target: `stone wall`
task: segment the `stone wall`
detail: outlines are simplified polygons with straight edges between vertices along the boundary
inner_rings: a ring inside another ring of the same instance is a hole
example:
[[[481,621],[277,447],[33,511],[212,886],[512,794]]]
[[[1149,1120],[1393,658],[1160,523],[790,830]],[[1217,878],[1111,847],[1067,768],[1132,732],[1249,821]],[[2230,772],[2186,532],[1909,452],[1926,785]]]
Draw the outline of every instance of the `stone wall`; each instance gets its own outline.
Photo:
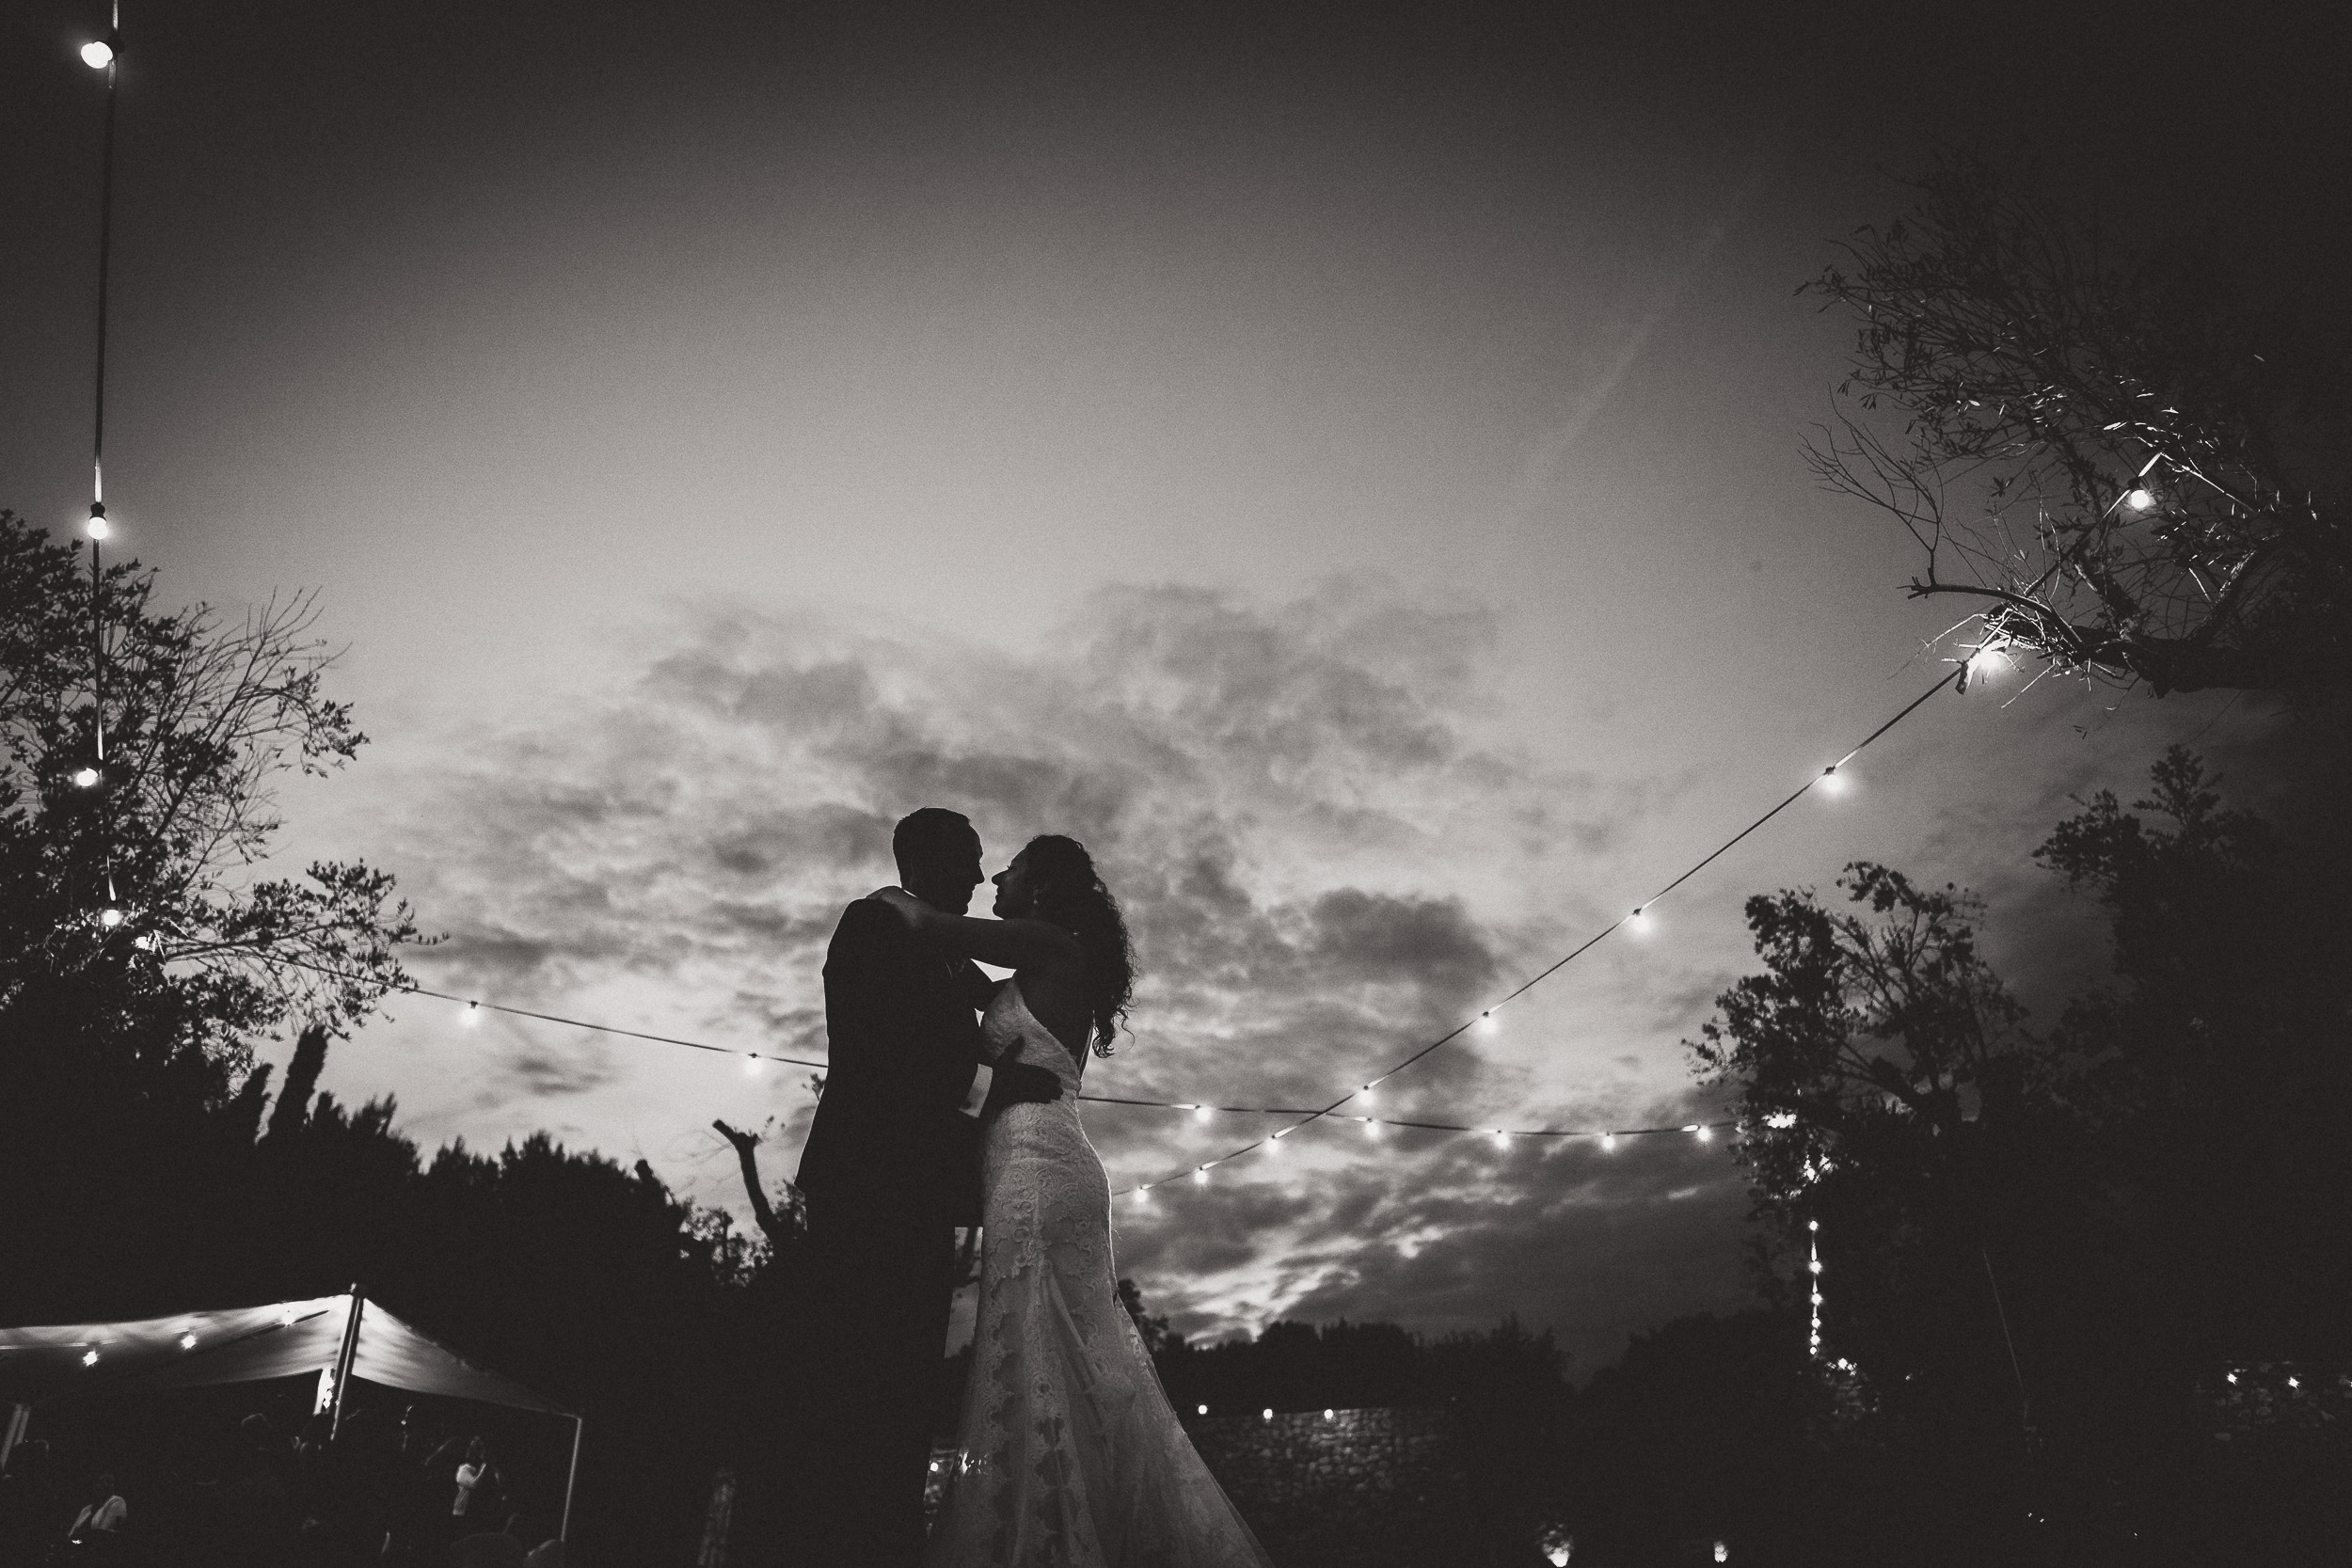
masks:
[[[1469,1528],[1470,1479],[1451,1417],[1441,1410],[1359,1409],[1187,1418],[1186,1427],[1204,1460],[1281,1568],[1438,1568],[1459,1561]]]

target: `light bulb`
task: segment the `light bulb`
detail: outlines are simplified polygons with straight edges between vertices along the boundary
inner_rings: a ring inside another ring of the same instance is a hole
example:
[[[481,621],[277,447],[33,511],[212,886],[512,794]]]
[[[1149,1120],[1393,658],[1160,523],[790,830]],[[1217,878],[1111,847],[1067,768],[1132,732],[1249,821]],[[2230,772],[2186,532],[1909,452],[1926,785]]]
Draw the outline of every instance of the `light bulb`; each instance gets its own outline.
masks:
[[[1616,1135],[1613,1132],[1603,1133],[1600,1142],[1603,1152],[1613,1152],[1616,1143]]]
[[[1137,1208],[1149,1206],[1150,1200],[1150,1188],[1146,1186],[1136,1188],[1135,1195]]]
[[[86,1352],[85,1355],[80,1359],[85,1367],[96,1366],[100,1358],[98,1351],[92,1349]]]
[[[86,525],[86,531],[92,539],[103,540],[109,536],[111,529],[103,502],[93,502]]]
[[[481,1009],[479,1002],[468,1002],[466,1009],[461,1015],[461,1023],[467,1027],[477,1027],[481,1021]]]
[[[1713,1545],[1713,1560],[1720,1563],[1727,1560],[1729,1554],[1727,1544],[1722,1541],[1716,1541]]]
[[[85,63],[94,70],[105,70],[114,60],[114,52],[109,43],[103,40],[93,40],[82,46],[78,54]]]
[[[118,908],[108,907],[100,911],[99,920],[102,927],[110,929],[120,927],[125,918],[124,912]]]
[[[1213,1113],[1212,1108],[1204,1104],[1192,1106],[1193,1117],[1196,1120],[1205,1122],[1211,1119]]]
[[[1504,1129],[1495,1129],[1491,1135],[1498,1147],[1506,1147],[1509,1140],[1509,1133]]]
[[[744,1064],[744,1070],[747,1076],[757,1076],[762,1069],[762,1061],[756,1053],[746,1053]]]
[[[1474,1032],[1483,1036],[1492,1036],[1499,1028],[1499,1023],[1490,1009],[1482,1013],[1480,1017],[1473,1026]]]
[[[1209,1408],[1207,1404],[1203,1403],[1197,1404],[1197,1414],[1205,1417],[1208,1413]]]
[[[1262,1419],[1270,1422],[1273,1418],[1274,1413],[1270,1407],[1262,1408]]]
[[[1359,1092],[1367,1106],[1372,1105],[1375,1100],[1375,1085],[1366,1084]]]
[[[1279,1141],[1281,1134],[1278,1132],[1269,1137],[1264,1146],[1266,1152],[1270,1155],[1279,1157],[1281,1152]]]
[[[101,774],[95,767],[84,767],[71,775],[72,783],[78,787],[88,788],[96,786],[101,782]]]
[[[1811,1305],[1818,1307],[1824,1304],[1823,1294],[1817,1291],[1811,1294]]]
[[[183,1334],[179,1342],[183,1350],[193,1350],[198,1342],[196,1335],[192,1332]]]
[[[1712,1129],[1705,1125],[1698,1125],[1692,1130],[1699,1142],[1711,1142]]]
[[[2124,496],[2123,504],[2134,511],[2147,511],[2155,505],[2155,496],[2146,487],[2136,487]]]
[[[1638,907],[1631,911],[1628,919],[1629,927],[1638,934],[1647,934],[1653,927],[1653,919],[1646,911],[1645,907]]]
[[[1366,1131],[1367,1136],[1375,1139],[1380,1136],[1381,1129],[1379,1122],[1369,1117],[1362,1118]]]
[[[1816,1258],[1810,1261],[1808,1267],[1810,1272],[1818,1275],[1823,1272],[1822,1263]]]
[[[1836,764],[1824,769],[1820,782],[1821,789],[1832,798],[1841,796],[1847,791],[1849,780],[1839,772]]]
[[[1198,1166],[1193,1174],[1192,1179],[1196,1184],[1205,1185],[1209,1181],[1208,1165]]]
[[[1334,1418],[1335,1415],[1335,1411],[1331,1408],[1326,1408],[1323,1413],[1324,1418],[1327,1420]]]
[[[1808,1229],[1814,1232],[1818,1232],[1820,1228],[1820,1222],[1817,1219],[1808,1221]]]
[[[291,1306],[287,1306],[280,1308],[278,1320],[280,1326],[292,1326],[295,1321],[296,1316],[294,1308]]]

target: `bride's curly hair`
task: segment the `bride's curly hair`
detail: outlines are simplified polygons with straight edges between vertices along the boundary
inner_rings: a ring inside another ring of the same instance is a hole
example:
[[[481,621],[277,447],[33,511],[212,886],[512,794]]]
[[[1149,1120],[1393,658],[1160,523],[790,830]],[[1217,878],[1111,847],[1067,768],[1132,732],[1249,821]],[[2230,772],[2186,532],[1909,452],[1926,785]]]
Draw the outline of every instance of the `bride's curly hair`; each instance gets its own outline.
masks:
[[[1094,1053],[1108,1057],[1133,992],[1135,974],[1132,946],[1120,910],[1097,872],[1089,851],[1075,840],[1058,833],[1033,837],[1025,847],[1036,916],[1073,932],[1085,957]]]

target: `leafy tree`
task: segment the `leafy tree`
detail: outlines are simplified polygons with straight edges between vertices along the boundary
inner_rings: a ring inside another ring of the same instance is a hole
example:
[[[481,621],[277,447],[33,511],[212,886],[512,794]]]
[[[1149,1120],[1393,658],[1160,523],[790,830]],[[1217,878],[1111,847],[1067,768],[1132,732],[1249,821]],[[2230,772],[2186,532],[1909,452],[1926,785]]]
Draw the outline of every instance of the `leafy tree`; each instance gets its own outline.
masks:
[[[132,562],[112,566],[92,585],[78,544],[61,545],[0,511],[0,1052],[119,1086],[176,1071],[218,1100],[248,1065],[247,1040],[293,1022],[342,1032],[404,979],[396,950],[420,935],[389,874],[354,862],[318,862],[295,879],[256,876],[279,827],[272,787],[289,770],[323,775],[345,765],[366,739],[322,684],[332,655],[310,634],[317,610],[310,596],[275,601],[232,625],[203,606],[166,612],[153,605],[154,574]]]
[[[1811,467],[1833,488],[1874,503],[1902,522],[1925,556],[1909,592],[1970,604],[1984,643],[2070,672],[2148,685],[2155,693],[2221,687],[2291,690],[2340,687],[2352,673],[2352,538],[2344,528],[2346,401],[2340,358],[2304,315],[2251,308],[2234,291],[2210,242],[2173,239],[2133,254],[2080,213],[2035,194],[2029,180],[1978,157],[1940,161],[1916,182],[1917,206],[1903,221],[1859,230],[1809,290],[1859,321],[1856,349],[1839,392],[1849,409],[1806,450]]]
[[[2352,1073],[2351,929],[2341,915],[2342,857],[2309,847],[2290,856],[2256,817],[2226,809],[2201,764],[2177,747],[2153,770],[2153,791],[2128,812],[2103,791],[2056,829],[2036,858],[2098,902],[2114,938],[2114,978],[2069,1004],[2057,1029],[2037,1037],[1977,951],[1978,905],[1956,891],[1926,892],[1883,866],[1851,866],[1841,884],[1861,911],[1840,914],[1801,891],[1750,899],[1747,911],[1766,970],[1727,989],[1692,1053],[1701,1073],[1741,1093],[1756,1208],[1802,1283],[1807,1243],[1819,1242],[1827,1356],[1860,1365],[1851,1376],[1817,1362],[1820,1392],[1844,1401],[1848,1418],[1820,1428],[1831,1449],[1878,1449],[1909,1478],[1900,1512],[1913,1529],[1972,1550],[2026,1552],[2019,1521],[2057,1513],[2113,1541],[2134,1529],[2208,1541],[2219,1517],[2279,1544],[2332,1528],[2310,1501],[2342,1487],[2275,1487],[2222,1475],[2199,1402],[2233,1364],[2293,1357],[2340,1367],[2352,1350],[2335,1264],[2352,1240],[2352,1160],[2335,1129]],[[2285,1511],[2246,1504],[2255,1494],[2305,1499]]]

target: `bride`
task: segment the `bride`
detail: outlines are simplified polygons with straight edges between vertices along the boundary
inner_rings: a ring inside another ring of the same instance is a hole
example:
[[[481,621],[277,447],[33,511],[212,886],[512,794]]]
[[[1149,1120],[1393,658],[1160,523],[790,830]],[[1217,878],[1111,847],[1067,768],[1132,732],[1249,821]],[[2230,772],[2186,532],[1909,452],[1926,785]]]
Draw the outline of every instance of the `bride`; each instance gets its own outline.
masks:
[[[1089,1050],[1106,1056],[1133,989],[1132,957],[1122,917],[1084,847],[1068,836],[1037,836],[995,878],[994,922],[942,913],[898,888],[875,893],[911,925],[962,956],[1017,971],[996,990],[982,1021],[983,1049],[993,1063],[1025,1062],[1052,1068],[1065,1094],[1052,1102],[994,1104],[983,1109],[983,1251],[975,1351],[945,1503],[925,1557],[931,1568],[1269,1568],[1271,1562],[1192,1447],[1166,1398],[1139,1333],[1117,1296],[1106,1175],[1079,1121],[1076,1096]]]

